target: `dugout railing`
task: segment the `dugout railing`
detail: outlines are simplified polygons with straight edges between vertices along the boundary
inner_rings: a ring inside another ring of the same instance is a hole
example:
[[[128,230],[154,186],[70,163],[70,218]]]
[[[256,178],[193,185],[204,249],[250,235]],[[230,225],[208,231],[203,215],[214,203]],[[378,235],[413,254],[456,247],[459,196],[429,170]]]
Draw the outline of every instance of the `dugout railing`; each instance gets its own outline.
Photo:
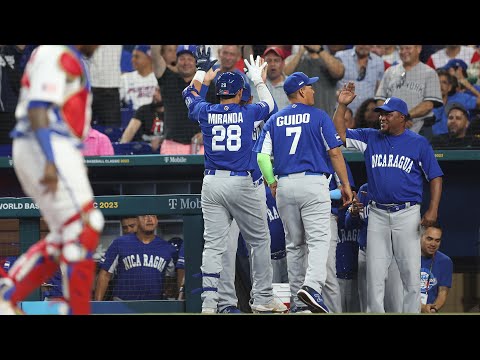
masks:
[[[201,287],[201,278],[192,276],[200,272],[201,258],[203,247],[203,221],[199,195],[175,195],[135,195],[113,196],[101,196],[95,197],[95,204],[102,212],[105,217],[118,217],[141,214],[155,214],[159,216],[180,215],[183,221],[183,228],[185,259],[185,300],[131,301],[122,302],[110,301],[92,301],[92,312],[105,314],[132,313],[201,313],[201,300],[199,294],[192,294],[192,290]],[[29,246],[40,239],[40,213],[36,205],[31,198],[0,198],[0,219],[13,218],[19,219],[20,253],[25,252]],[[28,300],[40,300],[39,293],[31,295]]]

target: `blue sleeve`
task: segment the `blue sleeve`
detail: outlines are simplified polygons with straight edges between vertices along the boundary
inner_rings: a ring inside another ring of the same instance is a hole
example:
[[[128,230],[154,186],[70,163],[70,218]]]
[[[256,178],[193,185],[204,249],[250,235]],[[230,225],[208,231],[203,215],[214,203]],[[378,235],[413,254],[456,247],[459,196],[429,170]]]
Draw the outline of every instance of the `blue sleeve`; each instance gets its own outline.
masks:
[[[176,266],[177,269],[184,269],[185,267],[185,261],[184,250],[184,246],[183,243],[180,249],[178,254],[178,258]]]
[[[325,142],[328,146],[327,150],[342,146],[343,144],[335,128],[331,119],[326,113],[322,113],[321,128],[322,136]]]
[[[200,92],[200,96],[202,99],[206,99],[206,96],[208,92],[209,86],[206,85],[202,83],[201,89]]]
[[[105,259],[101,262],[100,267],[102,269],[108,272],[109,272],[110,269],[116,258],[119,254],[118,247],[118,238],[111,243],[105,254]],[[113,271],[115,269],[111,269],[113,273]]]
[[[452,260],[448,257],[446,257],[446,258],[442,265],[442,270],[440,275],[438,279],[438,286],[444,286],[450,288],[451,288],[452,284],[453,264]]]

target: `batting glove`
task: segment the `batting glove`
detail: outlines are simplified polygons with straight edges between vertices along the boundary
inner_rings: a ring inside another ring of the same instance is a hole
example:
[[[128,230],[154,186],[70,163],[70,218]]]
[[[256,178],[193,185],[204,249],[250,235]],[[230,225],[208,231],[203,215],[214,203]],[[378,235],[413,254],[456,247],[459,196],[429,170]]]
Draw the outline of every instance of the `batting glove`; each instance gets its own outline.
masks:
[[[205,51],[205,46],[203,45],[199,45],[196,50],[196,52],[194,56],[196,60],[196,64],[197,70],[208,72],[211,67],[217,62],[217,59],[210,61],[211,52],[211,48],[209,46],[207,51]]]
[[[268,65],[265,61],[260,67],[260,56],[257,56],[257,57],[254,63],[254,60],[253,55],[250,55],[250,61],[249,63],[247,59],[244,59],[244,61],[246,68],[244,69],[249,79],[256,85],[261,82],[263,82],[262,75],[262,73],[263,69]]]

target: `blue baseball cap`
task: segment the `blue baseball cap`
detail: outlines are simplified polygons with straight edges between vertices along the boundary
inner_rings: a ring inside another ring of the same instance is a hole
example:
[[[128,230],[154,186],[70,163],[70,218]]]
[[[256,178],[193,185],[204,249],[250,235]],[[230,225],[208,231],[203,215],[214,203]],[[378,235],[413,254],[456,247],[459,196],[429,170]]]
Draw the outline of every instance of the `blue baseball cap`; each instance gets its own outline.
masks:
[[[176,55],[177,57],[185,53],[190,53],[193,57],[196,51],[196,45],[179,45],[177,46]]]
[[[310,78],[305,74],[302,72],[296,72],[287,77],[287,78],[284,83],[283,87],[285,92],[287,96],[297,91],[303,87],[309,85],[310,85],[318,81],[319,77],[314,77]]]
[[[140,51],[144,53],[148,56],[151,56],[151,46],[149,45],[135,45],[134,50]]]
[[[243,90],[243,94],[242,95],[241,101],[248,102],[250,100],[251,94],[251,88],[249,82],[245,82]]]
[[[383,105],[375,108],[374,111],[377,112],[382,111],[391,112],[396,111],[408,117],[408,107],[406,103],[402,99],[395,97],[391,97],[386,99]]]
[[[221,96],[231,96],[235,95],[243,88],[245,88],[245,81],[242,75],[238,73],[234,72],[223,72],[218,78],[216,82],[216,95]]]
[[[468,66],[463,60],[459,59],[450,59],[447,63],[443,68],[443,69],[447,70],[451,68],[456,68],[460,67],[464,69],[462,70],[466,70]]]

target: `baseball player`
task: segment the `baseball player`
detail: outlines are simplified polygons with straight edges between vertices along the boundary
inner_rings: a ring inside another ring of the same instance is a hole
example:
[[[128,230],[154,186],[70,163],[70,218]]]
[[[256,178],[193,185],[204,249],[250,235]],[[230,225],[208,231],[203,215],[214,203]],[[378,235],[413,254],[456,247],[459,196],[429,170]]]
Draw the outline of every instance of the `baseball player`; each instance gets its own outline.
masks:
[[[336,133],[330,118],[326,112],[314,107],[314,91],[312,85],[319,77],[310,78],[302,72],[295,72],[284,81],[284,90],[291,104],[270,117],[263,129],[260,138],[254,148],[261,171],[277,202],[278,210],[284,226],[287,255],[288,275],[294,305],[301,307],[307,305],[312,312],[329,312],[321,295],[326,279],[326,267],[331,233],[329,219],[331,208],[328,177],[333,172],[327,161],[328,155],[341,181],[344,203],[348,203],[353,199],[342,152],[339,148],[342,144]],[[278,177],[278,192],[270,158],[273,153],[275,173]],[[303,267],[306,256],[308,268]]]
[[[424,229],[421,240],[421,307],[421,313],[436,313],[443,307],[446,301],[449,290],[452,284],[453,264],[451,258],[438,250],[441,244],[442,230],[438,224],[434,224]]]
[[[219,313],[239,313],[238,304],[238,300],[235,287],[235,266],[237,250],[239,242],[245,242],[235,219],[233,219],[229,230],[227,244],[227,249],[222,257],[222,265],[223,267],[219,281],[218,286],[219,301],[218,306]],[[268,205],[268,196],[265,192],[265,187],[263,184],[263,178],[256,159],[256,153],[251,152],[250,167],[253,169],[251,174],[257,195],[259,199],[267,198],[267,207]],[[251,86],[246,81],[240,105],[252,104]],[[270,207],[268,207],[267,211],[269,222],[268,221],[271,240],[271,248],[272,254],[274,245],[282,239],[274,239],[272,235],[272,225]],[[271,256],[272,260],[272,267],[273,275],[272,282],[278,282],[277,269],[276,259],[281,253]],[[252,140],[257,141],[264,123],[262,120],[257,125],[252,134]],[[270,115],[276,112],[279,109],[274,101],[274,108]],[[261,76],[265,83],[266,74],[264,71]],[[283,239],[283,252],[285,252],[284,245],[284,236]]]
[[[113,291],[113,300],[162,300],[166,291],[165,286],[166,282],[165,277],[175,277],[175,270],[174,259],[177,255],[177,249],[172,245],[154,234],[158,224],[158,219],[156,215],[143,215],[138,217],[138,225],[137,232],[125,235],[115,239],[109,247],[101,264],[94,297],[98,301],[102,301],[113,271],[117,270],[116,281]]]
[[[94,208],[93,195],[83,157],[79,148],[90,127],[90,86],[82,60],[82,55],[91,56],[99,45],[41,45],[33,52],[23,75],[21,92],[16,111],[17,125],[12,132],[14,169],[25,193],[39,205],[41,214],[48,224],[49,234],[31,247],[15,263],[9,272],[9,277],[2,280],[0,287],[0,297],[7,312],[13,313],[17,302],[22,300],[33,290],[54,274],[60,264],[63,275],[63,293],[72,314],[90,314],[90,304],[91,290],[94,278],[95,266],[92,256],[97,246],[104,222],[102,212]]]
[[[370,196],[368,190],[368,183],[364,183],[359,190],[358,197],[348,209],[345,215],[345,231],[355,233],[356,231],[358,242],[358,274],[357,278],[358,284],[358,294],[360,311],[367,312],[367,295],[366,268],[367,231]],[[388,273],[385,282],[384,308],[386,313],[401,313],[403,310],[403,287],[398,268],[397,262],[392,260],[388,269]]]
[[[329,310],[334,313],[339,313],[343,312],[342,303],[342,293],[339,280],[337,276],[336,263],[337,265],[337,245],[339,242],[339,231],[338,219],[342,206],[341,198],[333,195],[336,189],[341,188],[341,183],[337,173],[332,174],[329,184],[331,203],[330,224],[331,234],[327,262],[327,275],[324,287],[322,291],[322,295]],[[352,173],[347,162],[345,161],[349,182],[352,188],[355,186]]]
[[[364,154],[370,197],[369,224],[367,232],[368,243],[367,260],[367,312],[384,313],[385,280],[392,258],[396,261],[399,268],[404,290],[403,313],[420,313],[420,289],[418,285],[418,275],[420,271],[420,205],[423,192],[423,175],[430,184],[431,197],[429,207],[423,216],[421,224],[427,226],[436,221],[441,194],[443,173],[434,155],[432,148],[427,139],[405,128],[409,114],[407,104],[401,99],[394,97],[387,98],[383,105],[374,109],[380,113],[380,129],[346,129],[343,116],[347,105],[355,98],[355,86],[353,82],[346,83],[339,95],[339,104],[334,116],[335,127],[347,148],[360,150]]]
[[[255,186],[252,181],[250,160],[253,143],[252,134],[256,124],[266,117],[274,108],[274,101],[263,81],[262,74],[267,64],[260,65],[260,56],[254,61],[251,55],[250,63],[245,59],[249,78],[254,82],[262,102],[244,106],[240,105],[245,81],[239,73],[228,72],[222,73],[216,82],[216,93],[220,98],[220,104],[211,104],[204,101],[199,94],[206,72],[212,67],[216,60],[210,61],[210,49],[206,52],[201,45],[196,53],[197,71],[190,85],[182,93],[189,112],[189,118],[199,123],[203,134],[205,151],[205,175],[202,188],[202,208],[205,228],[204,233],[205,242],[201,269],[202,273],[202,313],[216,313],[218,302],[218,279],[222,270],[222,256],[227,247],[227,233],[233,217],[236,221],[247,243],[251,247],[253,284],[251,308],[255,312],[285,312],[287,307],[273,296],[272,281],[272,271],[270,259],[270,239],[268,228],[265,202],[256,196]]]

